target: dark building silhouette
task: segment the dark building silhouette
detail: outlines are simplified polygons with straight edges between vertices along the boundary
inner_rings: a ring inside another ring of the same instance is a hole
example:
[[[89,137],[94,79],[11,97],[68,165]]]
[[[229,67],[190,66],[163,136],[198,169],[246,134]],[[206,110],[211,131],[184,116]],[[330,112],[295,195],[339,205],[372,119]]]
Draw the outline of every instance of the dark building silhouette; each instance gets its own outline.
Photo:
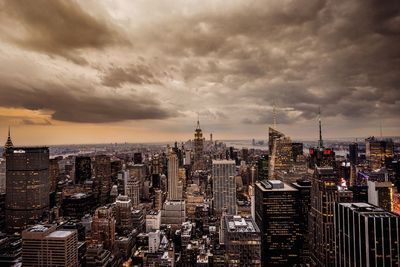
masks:
[[[335,221],[336,267],[358,267],[379,266],[392,267],[399,266],[400,262],[400,251],[399,247],[400,239],[400,217],[396,214],[387,212],[380,208],[366,203],[336,203],[334,215]]]
[[[261,238],[262,244],[261,248],[262,266],[292,266],[299,263],[300,251],[300,206],[298,200],[298,190],[278,180],[266,180],[255,183],[255,220],[261,232]]]
[[[349,161],[354,165],[358,164],[358,144],[356,143],[352,143],[350,144],[349,145]]]
[[[16,147],[6,150],[6,223],[8,232],[20,231],[28,226],[36,223],[49,206],[49,174],[48,170],[49,166],[49,149],[46,147]]]
[[[299,262],[304,264],[309,263],[310,259],[309,242],[309,230],[308,221],[309,213],[311,206],[311,181],[307,179],[300,179],[290,185],[298,190],[298,194],[299,216],[299,226],[300,230],[299,234],[300,242],[300,260]]]
[[[135,154],[134,152],[133,158],[134,164],[141,164],[143,163],[143,159],[142,154],[141,152],[136,152]]]
[[[77,156],[75,159],[75,183],[79,184],[83,184],[86,180],[90,180],[92,176],[91,158],[87,156]]]

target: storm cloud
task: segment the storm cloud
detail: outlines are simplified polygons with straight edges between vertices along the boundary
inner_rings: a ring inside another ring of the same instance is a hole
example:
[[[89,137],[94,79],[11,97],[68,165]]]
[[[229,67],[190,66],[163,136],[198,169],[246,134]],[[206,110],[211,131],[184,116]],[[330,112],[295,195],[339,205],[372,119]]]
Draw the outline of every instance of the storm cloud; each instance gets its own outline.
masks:
[[[0,100],[2,107],[19,107],[31,110],[51,110],[51,120],[86,123],[103,123],[132,120],[163,119],[160,129],[187,128],[190,133],[199,113],[203,121],[202,125],[211,125],[216,129],[227,132],[248,130],[250,135],[262,135],[266,124],[272,124],[272,107],[276,105],[278,125],[292,127],[314,123],[319,107],[339,135],[343,129],[362,131],[376,126],[380,120],[391,129],[390,134],[400,133],[400,5],[398,0],[359,0],[349,1],[335,0],[205,1],[183,1],[82,1],[3,1],[0,31],[0,50],[5,52],[0,58],[3,65],[13,65],[13,71],[1,66],[0,93],[12,92]],[[15,23],[16,31],[9,30]],[[29,61],[29,67],[25,66],[24,60]]]

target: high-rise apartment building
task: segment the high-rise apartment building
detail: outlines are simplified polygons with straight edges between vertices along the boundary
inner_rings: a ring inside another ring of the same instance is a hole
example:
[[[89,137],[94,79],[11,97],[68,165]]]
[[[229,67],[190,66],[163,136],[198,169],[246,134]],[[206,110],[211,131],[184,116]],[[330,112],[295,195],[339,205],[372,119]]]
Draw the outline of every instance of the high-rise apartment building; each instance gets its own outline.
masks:
[[[378,207],[365,203],[336,203],[334,213],[335,227],[336,267],[368,267],[377,266],[394,267],[400,265],[400,216],[386,211]]]
[[[244,217],[233,215],[224,216],[224,235],[223,233],[225,247],[226,259],[226,266],[233,267],[249,266],[250,267],[261,267],[261,234],[259,228],[251,217]]]
[[[234,215],[236,214],[236,188],[235,177],[236,173],[235,166],[235,161],[231,160],[213,160],[212,163],[213,194],[214,202],[214,212],[220,216],[226,210],[227,214]]]
[[[57,230],[55,225],[36,225],[27,229],[22,232],[22,262],[23,266],[32,267],[50,267],[63,266],[67,267],[78,266],[78,239],[76,230]]]
[[[332,167],[317,167],[311,180],[312,185],[311,192],[311,209],[309,215],[310,250],[311,252],[311,266],[331,267],[335,266],[334,230],[334,225],[333,214],[335,202],[352,202],[352,192],[340,187],[338,179]]]
[[[262,250],[261,249],[262,262],[262,266],[292,266],[300,261],[300,256],[300,206],[298,200],[299,191],[289,185],[278,180],[264,180],[256,183],[255,188],[255,220],[261,232]]]
[[[39,219],[49,206],[49,187],[50,187],[48,170],[49,164],[49,149],[46,147],[14,147],[6,150],[6,219],[7,231],[12,232],[22,230],[28,226],[37,223]]]

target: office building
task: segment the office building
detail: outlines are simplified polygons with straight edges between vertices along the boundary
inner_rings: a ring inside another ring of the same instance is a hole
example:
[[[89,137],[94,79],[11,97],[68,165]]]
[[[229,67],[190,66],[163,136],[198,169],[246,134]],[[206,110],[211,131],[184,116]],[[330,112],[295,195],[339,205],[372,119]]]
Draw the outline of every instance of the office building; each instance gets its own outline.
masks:
[[[251,217],[243,217],[235,215],[224,216],[224,235],[223,233],[225,247],[226,259],[226,266],[233,267],[247,266],[252,267],[261,267],[261,234],[259,228]]]
[[[132,206],[135,208],[137,208],[140,203],[140,181],[136,178],[131,176],[127,179],[127,183],[125,187],[125,195],[129,197],[132,201]]]
[[[292,266],[300,261],[300,206],[298,200],[298,190],[289,185],[278,180],[265,180],[256,183],[255,188],[255,220],[261,232],[262,249],[261,253],[262,259],[262,266]]]
[[[175,230],[180,229],[181,225],[186,219],[186,204],[184,200],[171,200],[165,202],[163,208],[161,212],[161,223],[163,224],[167,224],[171,225],[171,228]]]
[[[92,175],[91,158],[87,156],[77,156],[75,159],[75,183],[79,184],[83,184],[86,181],[92,179]]]
[[[214,212],[220,216],[225,210],[228,214],[235,215],[236,213],[236,188],[235,177],[236,173],[235,166],[235,161],[231,160],[213,160],[212,163],[213,194],[214,202]]]
[[[269,130],[269,144],[270,150],[269,154],[270,158],[268,170],[270,175],[268,175],[269,179],[277,179],[277,171],[288,171],[291,169],[292,161],[292,142],[290,138],[285,136],[284,134],[270,127]]]
[[[399,216],[393,213],[385,211],[378,207],[365,203],[336,203],[334,212],[335,228],[336,260],[336,267],[368,267],[377,266],[394,267],[400,265],[400,221]]]
[[[111,189],[111,164],[110,157],[106,155],[96,155],[95,158],[95,176],[96,186],[98,190],[98,199],[101,205],[108,203]]]
[[[197,126],[195,130],[194,139],[194,162],[193,169],[196,170],[202,170],[205,168],[204,163],[203,153],[204,147],[204,140],[201,128],[200,129],[200,124],[198,119],[197,124]]]
[[[6,223],[8,232],[20,231],[28,226],[37,223],[43,214],[49,207],[49,187],[50,187],[48,170],[49,164],[49,149],[46,147],[13,147],[6,151]]]
[[[35,225],[22,232],[22,262],[23,266],[34,266],[38,267],[57,266],[78,266],[78,245],[77,230],[57,230],[55,225]]]
[[[130,232],[133,228],[132,221],[132,203],[131,199],[127,196],[123,195],[119,195],[117,198],[115,203],[117,212],[116,217],[116,224],[119,229],[124,230],[130,230]]]
[[[308,222],[311,205],[311,181],[307,179],[300,179],[290,185],[299,191],[298,192],[299,217],[299,226],[300,252],[300,261],[298,262],[305,264],[309,263],[310,259],[309,240],[309,227]]]
[[[333,211],[335,202],[352,202],[352,192],[340,187],[338,179],[332,167],[317,167],[311,180],[312,185],[311,192],[311,208],[309,218],[310,244],[311,258],[311,266],[331,267],[335,266],[334,229]]]
[[[352,143],[350,144],[349,145],[349,160],[351,164],[356,165],[358,164],[358,143]]]
[[[114,246],[115,240],[115,231],[116,221],[114,217],[112,208],[104,207],[99,207],[95,212],[92,220],[92,224],[91,228],[92,232],[92,242],[96,244],[102,244],[105,249],[112,250]]]
[[[169,200],[181,200],[182,198],[182,184],[179,179],[179,164],[177,155],[173,152],[171,152],[168,156],[168,194],[167,196]]]
[[[392,140],[390,139],[384,140],[378,139],[374,137],[370,137],[365,140],[366,144],[366,159],[368,160],[370,168],[374,169],[373,170],[381,168],[385,160],[385,157],[392,157],[394,154],[394,144]]]
[[[146,225],[146,233],[158,230],[160,230],[161,220],[161,212],[158,210],[150,210],[146,215],[145,223]]]

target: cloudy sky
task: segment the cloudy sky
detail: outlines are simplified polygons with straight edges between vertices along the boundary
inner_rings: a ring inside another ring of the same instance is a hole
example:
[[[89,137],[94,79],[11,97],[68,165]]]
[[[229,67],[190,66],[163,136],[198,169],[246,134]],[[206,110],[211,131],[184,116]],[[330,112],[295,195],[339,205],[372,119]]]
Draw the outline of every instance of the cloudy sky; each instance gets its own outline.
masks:
[[[0,141],[6,138],[7,126],[11,124],[14,144],[49,144],[115,142],[140,142],[186,140],[192,137],[198,113],[204,134],[213,133],[215,139],[266,139],[267,128],[272,122],[272,108],[276,105],[278,128],[294,138],[317,139],[316,116],[320,105],[322,112],[325,137],[344,137],[378,135],[381,123],[384,135],[400,135],[400,2],[396,0],[340,0],[196,1],[181,0],[167,1],[137,0],[34,1],[0,0]]]

